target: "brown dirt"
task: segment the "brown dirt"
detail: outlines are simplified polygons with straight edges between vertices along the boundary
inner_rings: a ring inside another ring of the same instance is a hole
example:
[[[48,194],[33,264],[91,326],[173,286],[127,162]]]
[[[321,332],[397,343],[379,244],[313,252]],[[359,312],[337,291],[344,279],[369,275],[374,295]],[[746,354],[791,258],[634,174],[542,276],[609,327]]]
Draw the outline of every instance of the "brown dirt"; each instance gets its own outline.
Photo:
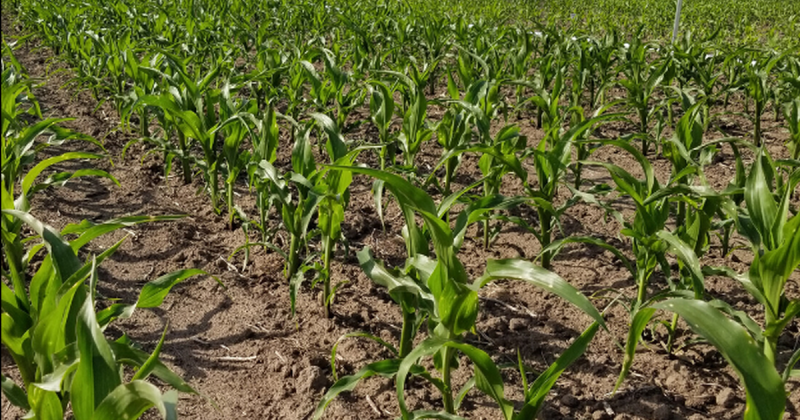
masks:
[[[103,139],[114,164],[100,163],[120,180],[120,188],[105,180],[83,179],[43,193],[34,198],[32,214],[57,228],[85,219],[97,221],[132,214],[187,214],[178,222],[144,224],[97,239],[87,251],[96,254],[128,234],[126,242],[101,268],[101,294],[132,303],[143,283],[178,268],[200,268],[218,276],[227,288],[223,289],[211,278],[194,279],[175,288],[160,309],[137,311],[132,318],[109,328],[110,335],[128,334],[146,350],[152,350],[167,322],[170,327],[161,358],[218,406],[218,410],[200,397],[182,396],[177,409],[183,419],[307,419],[331,381],[330,349],[342,334],[365,330],[393,343],[399,339],[400,311],[386,293],[368,280],[358,266],[353,253],[365,246],[373,247],[376,257],[397,263],[404,259],[404,246],[399,234],[402,224],[396,206],[388,206],[386,231],[382,231],[373,207],[369,179],[357,177],[344,231],[352,253],[336,253],[333,281],[348,281],[336,297],[333,319],[324,319],[316,290],[304,288],[298,297],[298,316],[290,318],[288,290],[279,255],[261,250],[253,252],[251,266],[242,271],[240,256],[224,261],[244,240],[242,230],[229,231],[224,217],[215,215],[205,194],[196,194],[201,184],[184,185],[175,174],[163,180],[161,157],[149,156],[139,163],[145,148],[135,145],[124,159],[119,158],[123,145],[134,137],[117,129],[118,117],[108,103],[95,112],[96,103],[89,94],[60,88],[70,77],[58,61],[48,70],[52,53],[34,43],[16,50],[17,57],[42,84],[34,91],[47,115],[76,117],[66,126]],[[624,342],[629,316],[619,305],[608,312],[610,333],[600,332],[584,357],[563,374],[551,393],[541,419],[733,419],[742,417],[745,395],[735,375],[716,351],[706,345],[691,346],[669,357],[663,349],[664,330],[654,330],[649,348],[641,346],[631,375],[616,394],[611,394],[624,356],[614,341]],[[477,326],[482,335],[468,337],[471,343],[490,352],[498,363],[515,362],[518,349],[526,364],[538,371],[545,369],[589,323],[588,318],[567,303],[526,284],[502,281],[484,289]],[[636,291],[626,270],[610,253],[579,246],[561,252],[552,269],[587,295],[611,286],[631,296]],[[399,414],[393,381],[373,377],[329,405],[326,419],[394,418]],[[476,226],[471,229],[460,255],[471,276],[480,276],[487,258],[535,258],[540,248],[531,234],[506,225],[489,251],[482,249]],[[566,235],[593,235],[621,245],[617,223],[594,207],[580,203],[568,211],[563,220]],[[389,356],[379,345],[360,339],[347,339],[339,347],[338,375],[352,373],[367,363]],[[733,282],[717,278],[707,279],[709,292],[758,317],[755,303]],[[491,401],[471,391],[459,414],[472,419],[496,419],[501,415]],[[442,408],[436,390],[414,381],[406,393],[410,408]],[[747,267],[748,251],[736,251],[730,258],[721,258],[717,243],[704,262],[724,264],[742,272]],[[714,187],[725,186],[733,173],[729,150],[722,161],[709,166],[708,175]],[[774,157],[784,154],[784,132],[765,115],[765,138]],[[635,162],[622,153],[603,148],[592,158],[635,169]],[[505,371],[507,397],[517,403],[522,397],[519,373],[511,368]],[[778,347],[784,359],[800,341],[797,322],[788,328]],[[463,164],[456,186],[468,185],[478,172],[475,158],[467,158]],[[800,383],[792,381],[786,418],[798,418]],[[434,164],[441,152],[432,142],[420,154],[421,167]],[[653,164],[660,180],[669,176],[669,162],[656,157]],[[533,143],[543,135],[523,119],[518,122]],[[242,186],[240,204],[253,215],[253,199]],[[3,420],[20,417],[2,397]],[[470,372],[463,362],[455,378],[459,386]],[[604,180],[605,172],[586,170],[588,179]],[[799,295],[797,274],[788,285],[790,294]],[[732,119],[737,129],[747,133],[749,122]],[[3,15],[3,34],[16,33]],[[633,210],[622,201],[619,208],[629,217]],[[365,127],[353,137],[375,136]],[[681,323],[682,342],[692,335]],[[3,372],[12,362],[3,351]],[[608,126],[608,136],[625,127]],[[597,299],[600,308],[609,300]]]

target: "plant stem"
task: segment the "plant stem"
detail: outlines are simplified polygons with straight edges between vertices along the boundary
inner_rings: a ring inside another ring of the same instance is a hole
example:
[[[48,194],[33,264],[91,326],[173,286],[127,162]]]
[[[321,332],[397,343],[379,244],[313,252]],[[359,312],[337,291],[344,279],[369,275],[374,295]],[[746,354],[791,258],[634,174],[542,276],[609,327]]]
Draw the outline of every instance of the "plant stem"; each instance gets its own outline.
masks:
[[[191,169],[189,165],[188,152],[187,148],[186,139],[183,133],[179,129],[178,132],[179,146],[181,150],[182,154],[181,159],[180,157],[182,167],[184,183],[189,184],[192,182],[191,177]]]
[[[229,230],[233,230],[234,221],[234,217],[235,211],[234,213],[233,200],[234,196],[233,191],[233,187],[232,183],[227,185],[226,190],[226,203],[228,208],[229,226]]]
[[[668,341],[667,346],[667,350],[668,354],[672,354],[673,347],[675,338],[676,338],[677,332],[676,330],[679,317],[677,313],[674,313],[672,321],[670,327]]]
[[[298,252],[299,240],[296,234],[291,234],[290,246],[288,258],[287,276],[287,280],[291,281],[292,278],[296,273],[299,267],[299,257]]]
[[[450,347],[443,347],[443,384],[444,382],[443,391],[443,398],[444,408],[447,413],[455,414],[455,411],[451,383],[451,363],[454,349]]]
[[[780,331],[778,331],[774,334],[768,335],[765,334],[764,339],[764,353],[765,355],[773,366],[775,365],[777,352],[776,353],[777,341]],[[770,325],[774,322],[776,318],[768,308],[765,311],[765,325]]]
[[[399,353],[399,358],[405,358],[408,354],[412,350],[416,317],[414,312],[410,312],[403,310],[403,321],[401,333]]]
[[[756,101],[755,105],[756,111],[755,109],[754,128],[754,133],[755,143],[756,147],[760,147],[762,143],[761,138],[761,116],[763,111],[764,105],[762,101]]]
[[[210,191],[211,195],[212,205],[217,213],[219,213],[218,204],[219,200],[219,196],[218,173],[216,167],[216,162],[212,163],[207,159],[211,168],[208,174],[208,181],[210,185]]]
[[[537,208],[541,226],[541,245],[543,250],[551,244],[551,232],[552,218],[551,214],[541,208]],[[549,270],[551,263],[551,252],[546,252],[542,254],[542,267]]]
[[[331,279],[330,271],[331,257],[333,245],[332,239],[327,234],[323,241],[323,284],[324,290],[322,300],[325,317],[330,319],[331,315],[330,306],[331,302],[329,299],[331,293],[330,286],[330,277]]]
[[[641,304],[645,301],[646,297],[646,293],[647,285],[646,277],[643,271],[638,271],[642,269],[637,267],[637,275],[639,278],[637,282],[638,286],[638,291],[636,305],[637,308],[641,306]]]

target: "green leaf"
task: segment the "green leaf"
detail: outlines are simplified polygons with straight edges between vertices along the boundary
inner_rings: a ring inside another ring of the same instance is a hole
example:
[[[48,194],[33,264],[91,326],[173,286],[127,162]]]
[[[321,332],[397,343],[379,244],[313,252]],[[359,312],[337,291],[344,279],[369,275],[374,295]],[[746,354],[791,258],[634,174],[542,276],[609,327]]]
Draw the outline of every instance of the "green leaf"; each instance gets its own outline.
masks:
[[[135,380],[129,383],[119,385],[110,393],[105,397],[94,412],[93,416],[87,418],[94,420],[107,420],[134,419],[138,418],[148,409],[154,407],[158,410],[162,418],[167,418],[167,411],[161,393],[157,387],[151,384],[141,380]]]
[[[153,281],[147,283],[142,289],[136,305],[139,308],[151,308],[160,306],[172,287],[189,278],[196,275],[211,275],[204,271],[197,269],[184,269],[172,272],[160,277]],[[215,276],[211,276],[221,285],[221,281]]]
[[[119,363],[138,368],[144,365],[150,357],[148,353],[132,347],[124,341],[127,337],[123,336],[119,340],[110,342],[109,345],[116,359]],[[156,358],[150,368],[151,375],[155,376],[177,390],[181,392],[193,394],[199,394],[189,385],[179,376],[172,371],[165,365]]]
[[[550,391],[564,370],[573,364],[578,358],[582,356],[593,339],[600,325],[595,322],[590,325],[558,358],[547,370],[540,375],[529,388],[525,390],[526,399],[525,404],[518,414],[514,416],[514,420],[534,420],[543,406],[544,402]]]
[[[93,300],[94,287],[92,287],[79,312],[76,328],[77,342],[80,354],[80,361],[72,382],[72,386],[70,390],[72,407],[76,418],[80,419],[91,418],[99,404],[121,384],[120,374],[115,360],[108,343],[96,320]],[[92,274],[92,286],[96,285],[97,272],[95,267]]]
[[[4,375],[0,374],[0,379],[2,386],[2,391],[11,404],[25,410],[31,410],[28,402],[28,398],[24,390],[17,385],[14,381]]]
[[[420,410],[409,413],[406,418],[410,420],[427,419],[452,420],[465,420],[463,417],[445,412],[440,412],[428,410]]]
[[[786,396],[782,380],[757,343],[742,326],[731,320],[707,303],[699,300],[677,299],[671,299],[654,304],[653,308],[661,309],[679,314],[696,333],[710,342],[726,359],[738,374],[744,385],[747,395],[747,401],[744,415],[744,419],[775,420],[781,419],[785,408]]]
[[[704,295],[704,278],[699,260],[693,249],[681,239],[666,231],[661,230],[656,235],[670,245],[671,250],[685,266],[690,271],[692,278],[692,284],[696,299],[701,299]]]
[[[164,343],[167,331],[168,331],[169,323],[166,324],[162,334],[162,335],[157,345],[152,354],[148,358],[139,368],[133,376],[132,381],[141,380],[147,379],[157,365],[157,363],[159,360],[159,356]]]
[[[9,214],[21,220],[30,226],[37,234],[43,238],[54,263],[54,266],[61,279],[66,279],[79,270],[82,265],[68,242],[63,239],[56,230],[51,227],[46,225],[35,218],[28,213],[14,210],[2,210],[4,213]]]
[[[325,394],[315,410],[312,418],[316,420],[320,419],[324,413],[325,409],[332,400],[341,393],[351,391],[356,387],[361,380],[377,375],[387,377],[391,377],[396,374],[401,363],[400,359],[389,359],[369,364],[365,366],[353,375],[343,377],[334,383]]]
[[[632,319],[625,348],[625,357],[621,371],[614,388],[614,393],[624,381],[628,375],[633,364],[636,350],[642,333],[650,321],[655,312],[654,308],[642,308],[635,313]]]
[[[514,407],[504,398],[503,381],[499,369],[485,352],[472,346],[441,338],[432,337],[425,340],[418,345],[403,359],[397,372],[396,383],[398,401],[403,417],[407,418],[410,413],[405,403],[404,392],[406,379],[412,368],[420,358],[433,355],[443,347],[449,347],[459,350],[471,360],[475,369],[476,387],[489,396],[499,404],[505,418],[510,419]]]
[[[338,380],[338,377],[336,369],[336,363],[335,363],[338,346],[343,340],[347,338],[360,337],[367,338],[379,344],[390,351],[396,356],[399,354],[395,347],[385,341],[379,337],[366,332],[354,332],[340,336],[332,348],[330,361],[334,380]]]
[[[516,259],[494,260],[487,260],[487,265],[484,275],[474,282],[473,289],[478,290],[490,282],[497,279],[510,279],[528,282],[555,294],[576,306],[592,318],[605,329],[606,325],[602,316],[585,295],[556,274],[543,268],[524,260]]]
[[[753,166],[746,180],[744,195],[748,213],[760,235],[764,244],[767,249],[772,249],[778,246],[772,233],[772,227],[778,215],[778,209],[772,194],[770,182],[767,171],[772,171],[771,163],[767,155],[762,150],[758,154],[755,159]]]
[[[43,160],[31,169],[28,172],[21,183],[22,191],[23,195],[27,195],[35,180],[42,171],[53,165],[67,160],[78,159],[95,159],[102,158],[102,155],[85,152],[68,152],[61,155],[53,157]]]

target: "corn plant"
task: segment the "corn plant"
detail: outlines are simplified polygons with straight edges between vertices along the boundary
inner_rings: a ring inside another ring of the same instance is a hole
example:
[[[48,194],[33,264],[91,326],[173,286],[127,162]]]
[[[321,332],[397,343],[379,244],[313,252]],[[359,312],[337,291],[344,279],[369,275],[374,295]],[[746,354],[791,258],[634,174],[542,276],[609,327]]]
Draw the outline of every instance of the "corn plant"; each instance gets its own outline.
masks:
[[[322,266],[320,272],[323,289],[323,299],[322,303],[326,318],[331,316],[330,307],[336,291],[331,289],[331,261],[336,245],[342,239],[341,232],[341,224],[344,219],[344,211],[349,201],[349,186],[352,181],[352,175],[346,172],[333,171],[329,172],[320,171],[311,180],[314,186],[310,192],[314,202],[318,202],[318,224],[320,228],[322,244]],[[347,147],[336,123],[325,114],[310,114],[327,138],[326,147],[331,164],[352,165],[360,150],[356,149],[353,153],[348,153]]]
[[[523,182],[527,201],[537,210],[539,229],[530,226],[527,222],[519,218],[511,217],[506,219],[520,225],[533,233],[543,249],[547,249],[553,240],[554,228],[558,225],[562,214],[582,196],[577,195],[560,206],[555,206],[555,200],[560,187],[565,184],[572,164],[572,148],[574,143],[590,129],[601,122],[617,118],[616,114],[605,114],[583,121],[568,130],[562,129],[559,123],[552,127],[536,147],[527,149],[525,153],[525,157],[531,156],[534,166],[537,180],[535,186],[528,183],[527,178],[527,173],[521,171],[518,175]],[[542,254],[542,266],[549,269],[553,254],[548,250]]]
[[[251,123],[255,126],[257,134],[251,137],[253,144],[253,151],[250,162],[247,167],[250,187],[256,189],[256,203],[259,213],[259,221],[258,226],[262,233],[262,240],[265,244],[269,239],[267,220],[271,207],[272,197],[270,193],[269,180],[255,176],[260,162],[265,161],[272,165],[277,160],[277,150],[279,138],[279,127],[277,123],[277,115],[273,103],[269,102],[266,109],[262,114],[260,119],[254,115],[250,114]]]
[[[2,343],[11,355],[23,381],[22,387],[3,375],[3,391],[10,401],[36,418],[62,419],[69,402],[75,419],[94,419],[138,418],[149,407],[156,407],[164,418],[175,418],[176,391],[162,395],[159,389],[144,380],[154,375],[179,391],[196,394],[195,390],[157,359],[166,335],[165,331],[153,354],[149,355],[135,348],[125,338],[114,341],[107,339],[102,331],[114,319],[131,316],[135,308],[158,307],[173,286],[192,276],[205,273],[200,270],[180,270],[166,275],[145,285],[135,305],[114,304],[99,312],[95,310],[96,286],[98,282],[97,265],[116,251],[125,239],[82,264],[76,253],[92,239],[105,233],[141,222],[169,218],[129,217],[95,225],[89,222],[68,226],[61,234],[23,211],[3,210],[3,246],[10,267],[31,260],[18,254],[14,234],[6,230],[6,219],[14,218],[28,225],[43,242],[31,248],[31,257],[45,246],[48,252],[27,286],[20,283],[13,269],[2,275],[11,277],[12,287],[2,283]],[[125,383],[122,368],[126,365],[137,369],[130,382]],[[61,236],[66,233],[79,235],[69,243]],[[3,194],[4,208],[9,198]]]
[[[648,146],[649,138],[649,125],[651,118],[658,108],[651,106],[653,96],[659,87],[671,78],[672,64],[668,59],[659,64],[655,65],[649,63],[646,56],[652,44],[639,42],[636,36],[632,44],[624,51],[625,59],[622,63],[622,70],[626,78],[617,81],[627,92],[627,100],[629,107],[635,111],[639,121],[639,132],[641,136],[643,154],[647,155],[649,150]]]
[[[800,220],[796,215],[789,220],[789,203],[800,180],[800,171],[793,169],[786,180],[777,171],[777,166],[771,159],[765,150],[760,150],[747,178],[744,191],[744,196],[747,207],[747,217],[737,214],[737,227],[740,233],[750,241],[755,258],[749,273],[750,281],[754,287],[747,287],[747,291],[753,295],[765,308],[765,320],[767,332],[764,338],[764,353],[774,365],[776,343],[781,331],[800,310],[797,302],[789,302],[788,308],[784,291],[785,282],[800,261],[797,256],[797,244],[800,239],[798,228]],[[785,312],[786,316],[781,318],[781,312]]]
[[[738,217],[739,232],[749,239],[753,247],[754,259],[747,274],[740,274],[724,267],[703,267],[703,273],[728,276],[737,281],[764,308],[765,318],[763,328],[746,314],[735,312],[735,321],[724,315],[731,312],[726,304],[675,298],[656,303],[638,314],[635,323],[640,326],[652,317],[656,309],[666,310],[681,316],[695,332],[715,346],[737,372],[746,390],[745,419],[782,419],[786,401],[785,385],[789,378],[800,376],[800,371],[794,368],[800,357],[800,350],[795,351],[781,373],[776,363],[777,342],[782,332],[800,313],[800,301],[787,299],[784,289],[786,282],[800,264],[800,214],[788,219],[788,205],[791,194],[800,181],[800,171],[795,170],[780,188],[775,189],[778,200],[771,190],[775,174],[772,161],[762,149],[758,154],[748,177],[745,192],[749,217]]]
[[[786,144],[791,154],[792,159],[796,160],[800,159],[800,98],[796,98],[789,103],[784,104],[783,109],[784,117],[786,121],[790,136]]]
[[[702,106],[703,131],[707,131],[711,122],[710,109],[716,103],[717,93],[715,89],[723,73],[718,65],[718,51],[708,52],[707,46],[716,35],[712,35],[709,39],[697,42],[693,40],[690,32],[683,37],[680,43],[676,44],[675,60],[676,66],[676,76],[683,85],[683,89],[687,88],[688,82],[692,82],[697,90],[699,98],[704,99]]]
[[[222,159],[217,150],[217,139],[228,125],[234,125],[243,124],[243,118],[236,109],[233,115],[220,114],[219,119],[214,111],[215,104],[219,103],[222,95],[218,92],[214,93],[208,91],[204,93],[205,98],[198,97],[194,106],[200,114],[191,109],[186,108],[186,98],[169,94],[163,94],[159,96],[146,96],[139,99],[141,103],[159,108],[168,122],[177,129],[182,154],[181,158],[185,172],[191,159],[188,153],[188,145],[187,140],[194,140],[201,146],[203,153],[203,159],[196,162],[202,173],[211,199],[211,203],[215,211],[219,212],[219,171]],[[241,142],[241,132],[229,135],[232,142]],[[228,151],[235,152],[229,146]],[[173,94],[177,93],[176,89],[172,90]]]
[[[290,241],[288,253],[266,242],[264,244],[277,251],[283,256],[286,261],[284,273],[290,284],[291,309],[294,315],[295,310],[294,306],[296,291],[302,280],[308,263],[313,259],[313,255],[301,261],[301,250],[305,248],[308,239],[309,225],[319,203],[316,199],[321,196],[311,196],[310,191],[313,186],[308,179],[316,172],[316,165],[313,159],[310,140],[311,126],[302,128],[298,125],[295,129],[302,130],[295,142],[292,154],[292,171],[285,173],[280,173],[268,159],[261,160],[253,171],[253,176],[257,180],[255,184],[259,194],[263,197],[269,197],[269,201],[273,202],[282,220],[283,227],[289,235]],[[292,192],[292,185],[296,187],[296,192]]]
[[[753,134],[756,147],[761,147],[761,122],[763,113],[770,98],[772,86],[771,85],[770,74],[772,70],[784,56],[780,55],[768,58],[759,56],[757,59],[754,55],[750,66],[745,66],[746,72],[745,77],[747,94],[754,104],[754,110],[751,119],[754,125]]]
[[[441,120],[437,125],[436,130],[437,141],[442,148],[442,160],[445,170],[443,188],[444,194],[451,194],[451,183],[461,161],[462,155],[457,151],[467,149],[472,142],[473,134],[470,128],[469,115],[466,111],[451,107],[446,111]],[[431,176],[435,176],[435,172]]]
[[[427,101],[424,91],[424,86],[402,73],[391,71],[381,71],[381,73],[396,78],[402,87],[403,101],[403,120],[400,133],[397,138],[399,147],[403,154],[403,165],[413,171],[415,158],[420,148],[421,144],[430,139],[434,132],[426,125],[427,109]]]
[[[370,118],[373,123],[378,129],[380,142],[383,146],[380,151],[380,164],[381,170],[385,169],[387,160],[392,167],[395,163],[395,146],[390,130],[395,104],[392,95],[392,90],[383,83],[376,81],[371,81],[369,87],[369,98]]]
[[[582,353],[600,325],[604,325],[603,318],[584,295],[555,274],[522,260],[489,260],[483,276],[470,282],[458,257],[455,245],[455,232],[440,218],[436,205],[427,194],[396,175],[365,168],[343,168],[339,169],[367,175],[383,180],[403,208],[422,217],[432,239],[437,259],[429,274],[425,273],[427,287],[432,298],[433,309],[428,318],[430,337],[417,345],[405,357],[385,360],[368,365],[352,376],[344,377],[335,383],[319,403],[314,418],[320,418],[325,408],[339,393],[353,389],[361,379],[378,374],[395,378],[397,396],[402,418],[453,417],[468,389],[474,386],[498,403],[504,419],[535,419],[550,388],[563,370]],[[567,351],[560,361],[566,363],[562,366],[555,365],[529,387],[526,382],[524,406],[517,413],[514,408],[504,397],[502,377],[499,370],[486,352],[464,342],[464,333],[474,329],[478,308],[478,290],[495,279],[513,279],[528,282],[558,295],[588,314],[595,322]],[[409,374],[428,380],[442,393],[444,409],[442,413],[410,411],[404,397],[406,380]],[[451,382],[451,373],[459,352],[468,357],[475,367],[475,379],[456,398]],[[420,359],[433,356],[435,369],[441,372],[441,379],[435,378],[418,364]]]
[[[227,174],[225,181],[225,200],[227,207],[229,228],[233,229],[234,219],[236,215],[234,199],[234,186],[240,174],[250,162],[252,154],[249,150],[243,150],[242,144],[249,133],[251,139],[255,139],[250,126],[249,116],[258,113],[258,105],[255,100],[237,102],[232,95],[232,87],[227,82],[221,90],[217,101],[219,108],[220,120],[225,121],[220,126],[220,131],[223,137],[222,154],[226,164]]]

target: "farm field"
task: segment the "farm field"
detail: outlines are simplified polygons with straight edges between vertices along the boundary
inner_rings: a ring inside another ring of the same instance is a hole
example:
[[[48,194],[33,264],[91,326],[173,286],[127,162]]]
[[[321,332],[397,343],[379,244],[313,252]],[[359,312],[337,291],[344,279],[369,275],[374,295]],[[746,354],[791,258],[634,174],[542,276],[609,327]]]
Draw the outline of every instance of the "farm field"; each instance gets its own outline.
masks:
[[[677,41],[670,42],[675,4],[645,0],[596,2],[420,0],[394,1],[72,1],[4,0],[2,19],[2,418],[73,419],[161,418],[242,419],[800,419],[800,5],[788,0],[685,3]]]

